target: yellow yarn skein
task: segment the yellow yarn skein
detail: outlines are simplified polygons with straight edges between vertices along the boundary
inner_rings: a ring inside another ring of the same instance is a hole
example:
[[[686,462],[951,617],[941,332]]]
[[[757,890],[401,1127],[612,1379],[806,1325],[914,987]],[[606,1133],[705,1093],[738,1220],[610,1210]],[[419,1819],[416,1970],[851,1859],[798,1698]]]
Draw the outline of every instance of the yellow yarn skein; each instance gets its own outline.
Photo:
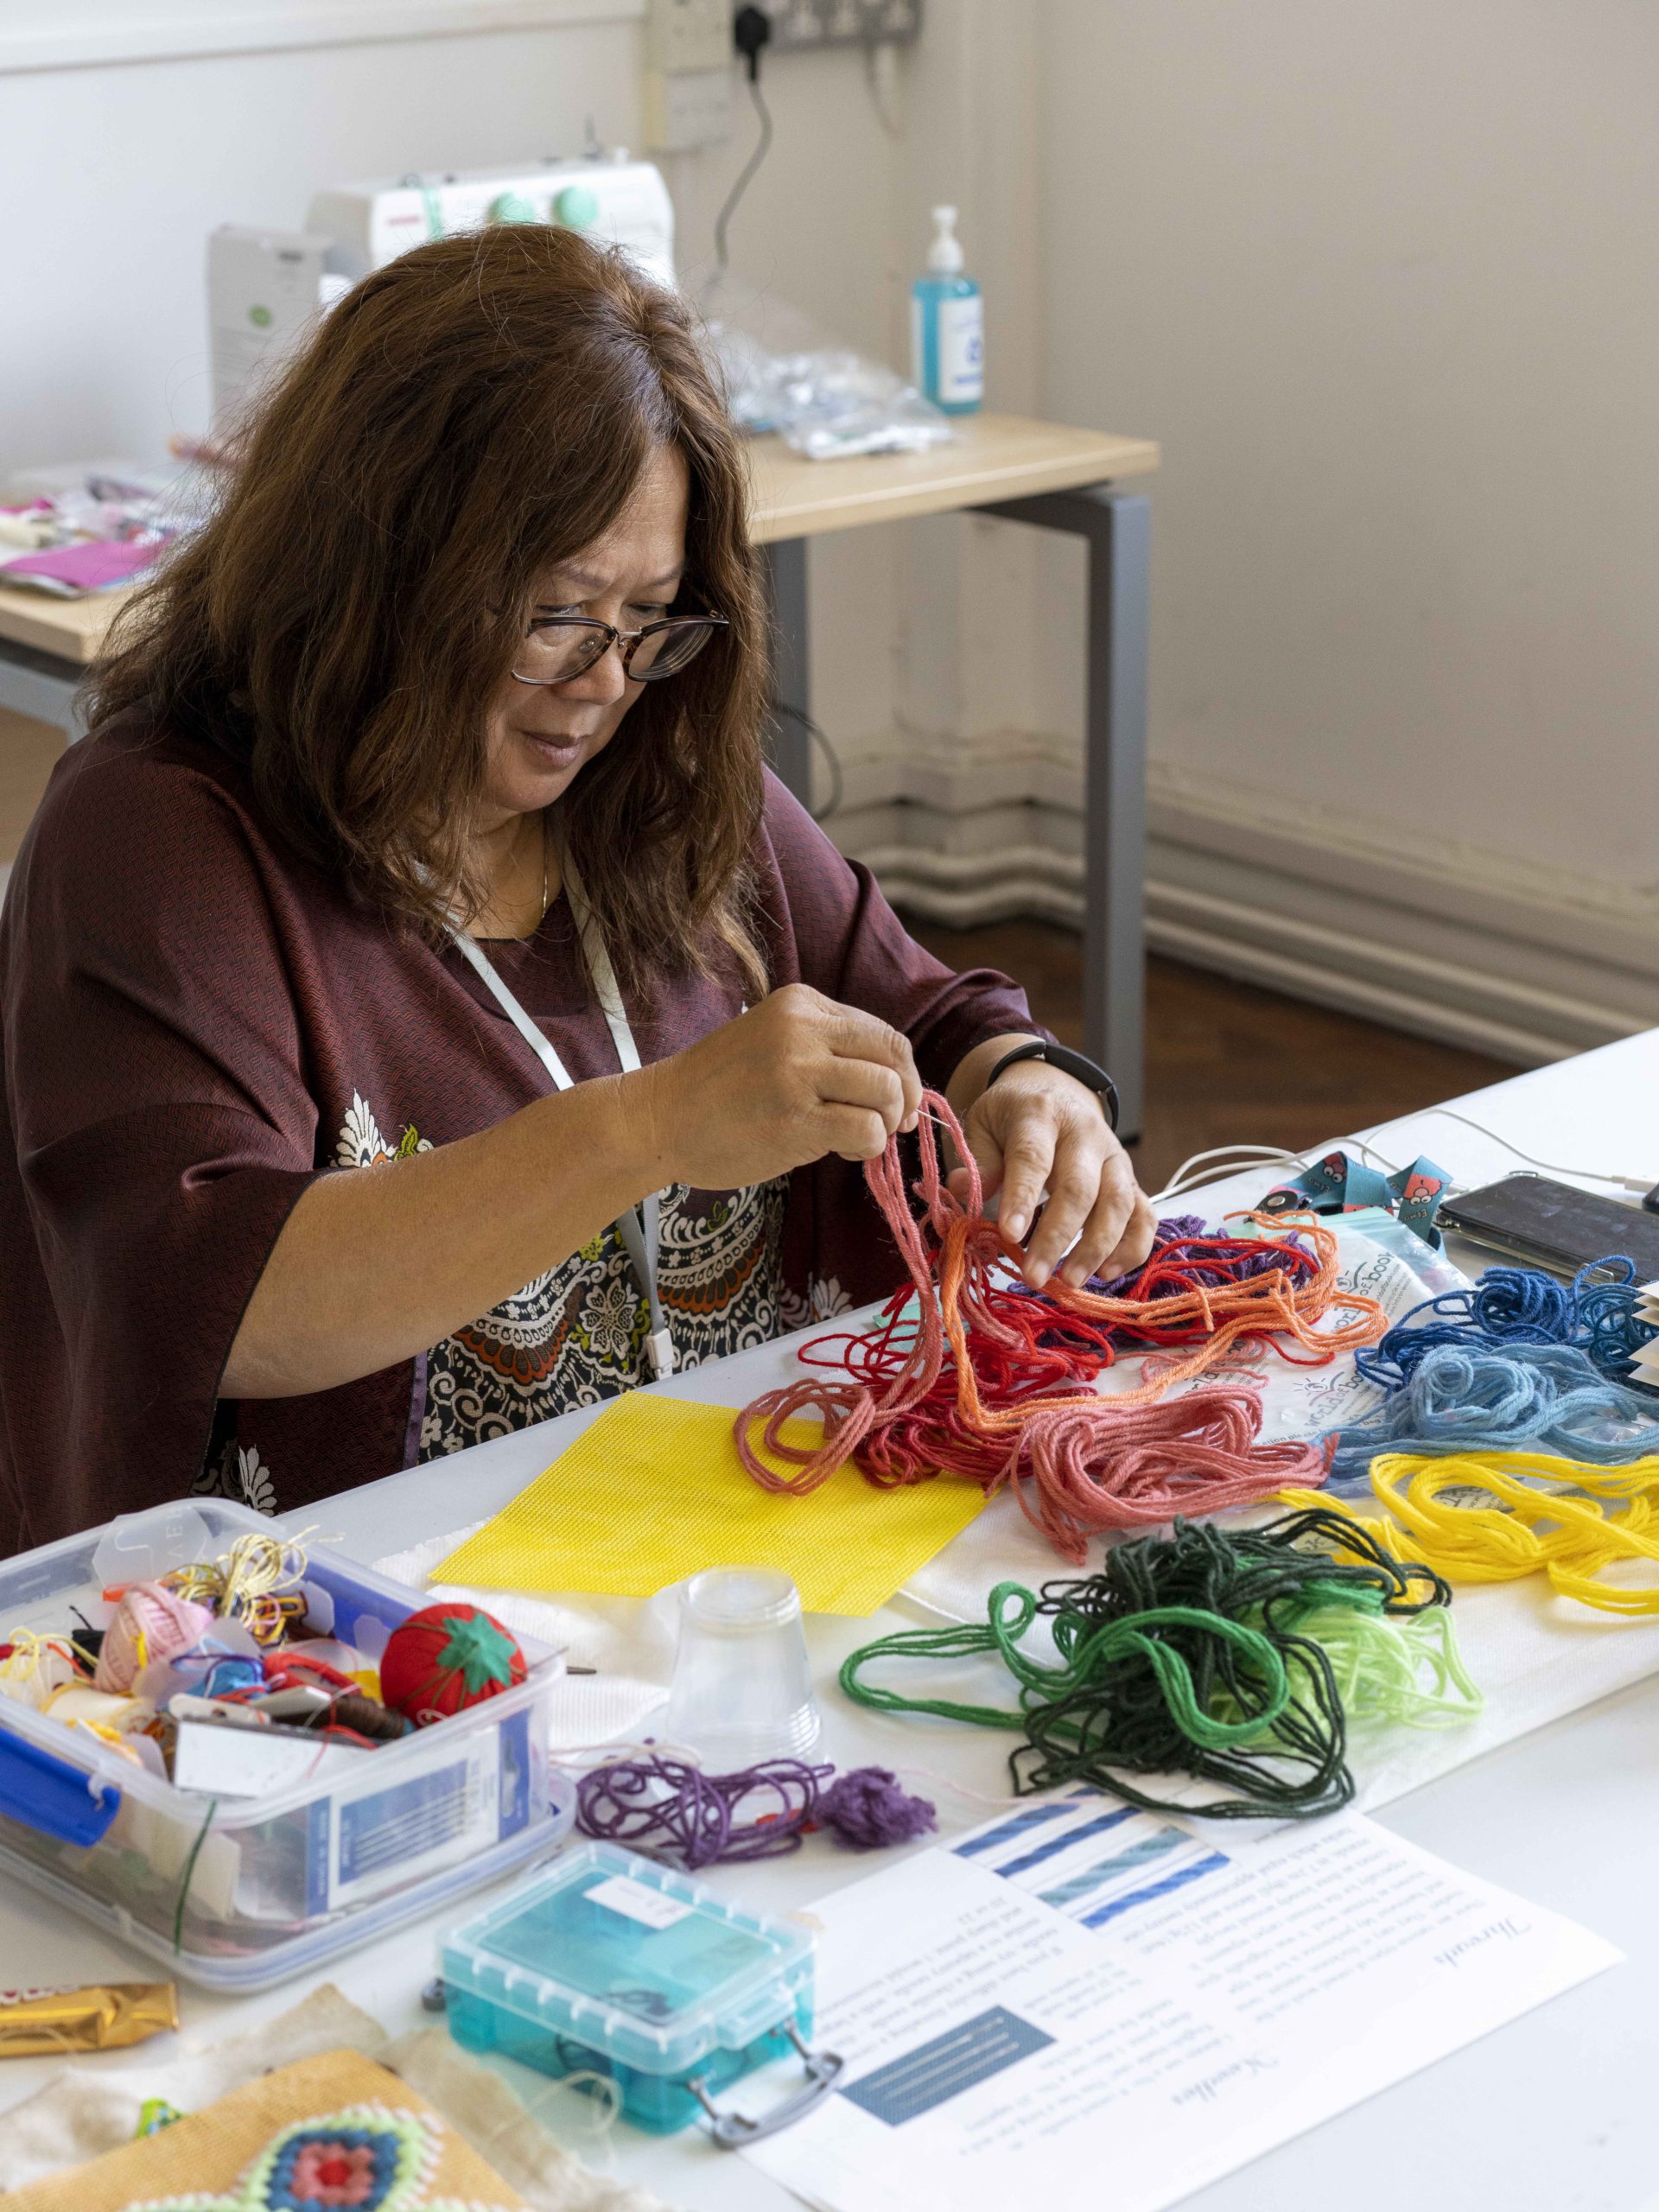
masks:
[[[1282,1492],[1287,1503],[1337,1505],[1395,1558],[1419,1560],[1456,1584],[1514,1581],[1542,1572],[1559,1593],[1599,1611],[1635,1618],[1659,1616],[1659,1583],[1634,1588],[1601,1580],[1603,1569],[1624,1559],[1659,1562],[1659,1457],[1650,1456],[1614,1468],[1525,1450],[1461,1452],[1449,1455],[1380,1454],[1370,1464],[1371,1487],[1391,1518],[1366,1517],[1350,1503],[1311,1492]],[[1470,1502],[1452,1494],[1471,1491],[1495,1503]]]

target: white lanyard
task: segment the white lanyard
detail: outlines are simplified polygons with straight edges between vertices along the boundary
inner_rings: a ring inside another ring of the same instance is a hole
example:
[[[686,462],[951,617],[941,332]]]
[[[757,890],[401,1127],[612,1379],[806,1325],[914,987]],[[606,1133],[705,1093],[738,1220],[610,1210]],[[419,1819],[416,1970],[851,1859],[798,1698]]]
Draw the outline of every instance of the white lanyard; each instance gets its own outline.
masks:
[[[570,860],[560,855],[565,891],[576,925],[592,984],[607,1024],[622,1072],[637,1072],[641,1065],[606,945],[589,911]],[[647,1300],[651,1327],[646,1346],[654,1374],[660,1376],[674,1372],[675,1354],[658,1285],[658,1193],[647,1194],[639,1207],[626,1209],[615,1222]],[[573,1079],[550,1042],[526,1013],[475,940],[452,925],[451,938],[542,1063],[558,1090],[573,1088]]]

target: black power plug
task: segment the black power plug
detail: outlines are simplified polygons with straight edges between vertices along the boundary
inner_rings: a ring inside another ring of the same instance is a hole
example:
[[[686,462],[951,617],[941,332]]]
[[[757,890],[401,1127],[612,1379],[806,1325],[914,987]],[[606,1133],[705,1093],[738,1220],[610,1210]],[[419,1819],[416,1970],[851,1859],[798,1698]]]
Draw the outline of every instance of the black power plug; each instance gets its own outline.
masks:
[[[734,41],[736,49],[747,62],[748,80],[752,85],[759,81],[760,53],[772,39],[772,28],[770,17],[765,10],[758,5],[747,4],[738,9],[734,22]]]
[[[765,159],[772,138],[772,122],[760,89],[760,54],[773,36],[771,18],[764,8],[747,3],[739,8],[734,21],[734,41],[737,51],[746,60],[750,98],[760,122],[760,134],[756,147],[735,181],[715,219],[714,229],[716,279],[724,276],[728,265],[728,226],[732,216],[748,186]]]

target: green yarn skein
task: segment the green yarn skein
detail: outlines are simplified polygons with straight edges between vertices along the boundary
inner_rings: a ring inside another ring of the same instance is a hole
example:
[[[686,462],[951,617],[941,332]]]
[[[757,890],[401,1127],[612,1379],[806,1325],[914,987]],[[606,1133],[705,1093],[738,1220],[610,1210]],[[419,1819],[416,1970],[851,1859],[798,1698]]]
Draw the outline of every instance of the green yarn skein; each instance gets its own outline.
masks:
[[[878,1711],[925,1713],[1024,1733],[1009,1762],[1016,1795],[1086,1781],[1146,1808],[1219,1818],[1306,1818],[1336,1809],[1352,1799],[1342,1685],[1364,1675],[1358,1625],[1446,1605],[1450,1588],[1426,1567],[1394,1560],[1374,1544],[1356,1545],[1352,1520],[1313,1507],[1257,1529],[1230,1531],[1177,1520],[1169,1536],[1145,1536],[1109,1549],[1099,1573],[1044,1585],[1037,1595],[1010,1581],[992,1591],[986,1623],[898,1632],[853,1653],[841,1669],[841,1688],[855,1702]],[[971,1705],[940,1697],[911,1697],[865,1678],[873,1663],[899,1657],[947,1661],[996,1655],[1019,1687],[1014,1707]],[[1156,1794],[1126,1778],[1178,1773],[1219,1783],[1227,1793],[1202,1802]],[[1026,1647],[1038,1619],[1048,1622],[1055,1652],[1052,1662]],[[1329,1543],[1363,1555],[1338,1561],[1315,1546]],[[1339,1673],[1316,1626],[1333,1637],[1343,1662]]]

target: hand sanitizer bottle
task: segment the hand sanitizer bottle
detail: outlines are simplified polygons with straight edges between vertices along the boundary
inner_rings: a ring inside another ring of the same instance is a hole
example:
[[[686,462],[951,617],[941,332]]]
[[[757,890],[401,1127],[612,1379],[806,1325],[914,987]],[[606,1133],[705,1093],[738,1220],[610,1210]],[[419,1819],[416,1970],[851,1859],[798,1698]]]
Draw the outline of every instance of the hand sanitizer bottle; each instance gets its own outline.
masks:
[[[963,274],[964,253],[954,232],[958,211],[952,206],[932,209],[936,233],[928,252],[927,273],[915,281],[912,292],[912,378],[918,390],[947,414],[964,414],[978,410],[983,397],[982,299],[978,283]]]

